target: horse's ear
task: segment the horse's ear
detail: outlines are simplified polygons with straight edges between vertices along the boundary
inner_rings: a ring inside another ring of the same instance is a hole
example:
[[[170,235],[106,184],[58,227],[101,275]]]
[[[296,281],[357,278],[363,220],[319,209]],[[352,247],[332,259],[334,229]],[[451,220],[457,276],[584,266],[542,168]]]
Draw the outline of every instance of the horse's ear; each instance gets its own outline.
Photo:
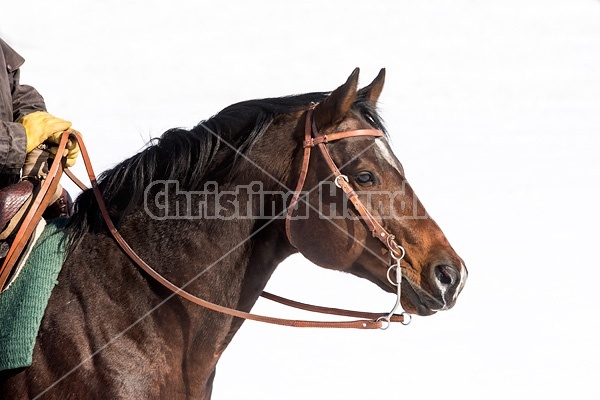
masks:
[[[356,68],[349,77],[347,81],[328,95],[323,101],[318,104],[314,111],[314,119],[318,128],[321,130],[341,122],[349,111],[356,97],[359,72],[359,68]]]
[[[372,103],[372,104],[376,104],[377,101],[382,91],[384,85],[385,77],[385,68],[382,68],[376,78],[367,86],[363,88],[358,91],[358,97],[363,98]]]

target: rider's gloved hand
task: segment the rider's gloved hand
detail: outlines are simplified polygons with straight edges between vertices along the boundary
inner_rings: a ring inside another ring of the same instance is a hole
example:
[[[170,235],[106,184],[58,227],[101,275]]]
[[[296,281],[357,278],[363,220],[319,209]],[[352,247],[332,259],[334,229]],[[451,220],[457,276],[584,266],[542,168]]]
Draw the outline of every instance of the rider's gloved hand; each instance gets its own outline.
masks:
[[[27,115],[22,118],[21,123],[25,128],[27,139],[27,146],[26,151],[28,153],[41,144],[48,141],[50,145],[58,145],[60,141],[63,131],[71,131],[71,122],[55,117],[48,113],[43,111],[38,111]],[[67,157],[67,166],[73,166],[79,151],[79,147],[76,142],[69,141],[66,152],[63,156]],[[55,146],[53,154],[57,153]],[[50,147],[51,153],[53,147]]]
[[[72,167],[75,163],[77,158],[80,152],[79,146],[77,142],[71,139],[69,139],[67,143],[66,147],[61,157],[66,157],[66,167]],[[55,156],[52,158],[56,158],[56,153],[58,149],[58,146],[51,146],[49,149],[50,153]],[[68,130],[71,132],[75,132],[79,133],[80,132],[70,129]]]
[[[62,132],[71,128],[71,123],[53,116],[46,112],[38,111],[27,115],[22,118],[21,123],[25,128],[27,139],[27,146],[26,153],[30,152],[39,145],[47,141],[57,144],[59,143]]]

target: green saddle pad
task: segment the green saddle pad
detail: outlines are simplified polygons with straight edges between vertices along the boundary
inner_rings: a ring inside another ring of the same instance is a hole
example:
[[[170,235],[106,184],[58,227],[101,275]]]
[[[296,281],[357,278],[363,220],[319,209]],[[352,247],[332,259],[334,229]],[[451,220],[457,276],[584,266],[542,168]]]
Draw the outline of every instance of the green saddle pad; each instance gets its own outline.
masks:
[[[32,250],[21,272],[7,289],[0,294],[0,371],[10,369],[31,366],[33,350],[40,325],[49,299],[54,286],[58,283],[57,278],[65,259],[65,248],[63,228],[69,219],[60,218],[48,223]]]

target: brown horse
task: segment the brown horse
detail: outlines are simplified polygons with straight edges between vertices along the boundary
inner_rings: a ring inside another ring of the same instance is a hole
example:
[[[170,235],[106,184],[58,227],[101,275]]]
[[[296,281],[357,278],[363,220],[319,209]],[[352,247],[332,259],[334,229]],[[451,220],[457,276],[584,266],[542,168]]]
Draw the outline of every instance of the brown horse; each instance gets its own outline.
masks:
[[[362,129],[385,129],[375,107],[384,84],[384,69],[371,84],[357,91],[358,68],[342,86],[330,93],[316,93],[243,102],[228,107],[190,130],[171,129],[149,147],[103,174],[100,185],[112,218],[131,246],[162,275],[197,296],[218,304],[249,312],[278,264],[297,251],[321,267],[344,271],[372,281],[386,291],[397,292],[387,275],[389,255],[380,241],[374,238],[347,198],[333,186],[323,191],[321,182],[331,182],[331,175],[321,152],[311,152],[304,190],[311,194],[301,201],[288,228],[294,247],[286,234],[286,210],[302,168],[305,119],[311,107],[315,126],[323,135]],[[70,241],[67,258],[49,302],[35,345],[32,366],[1,373],[0,397],[14,399],[35,398],[210,399],[217,362],[244,320],[202,308],[172,294],[138,268],[109,235],[90,190],[79,196],[76,212],[67,229]],[[370,211],[407,251],[402,263],[402,306],[410,313],[429,315],[452,307],[465,282],[468,271],[435,222],[427,214],[405,179],[402,166],[392,153],[386,137],[355,136],[327,144],[332,158]]]

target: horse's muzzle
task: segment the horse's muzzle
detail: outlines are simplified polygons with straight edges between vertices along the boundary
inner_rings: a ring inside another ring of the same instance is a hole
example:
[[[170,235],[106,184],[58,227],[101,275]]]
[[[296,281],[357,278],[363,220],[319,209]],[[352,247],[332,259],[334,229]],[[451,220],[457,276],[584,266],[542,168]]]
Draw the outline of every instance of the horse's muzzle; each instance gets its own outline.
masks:
[[[462,261],[458,266],[451,264],[440,264],[432,268],[431,277],[432,281],[434,284],[434,296],[440,303],[439,307],[432,307],[432,310],[436,311],[447,310],[453,307],[459,294],[464,286],[468,275],[467,270]]]

